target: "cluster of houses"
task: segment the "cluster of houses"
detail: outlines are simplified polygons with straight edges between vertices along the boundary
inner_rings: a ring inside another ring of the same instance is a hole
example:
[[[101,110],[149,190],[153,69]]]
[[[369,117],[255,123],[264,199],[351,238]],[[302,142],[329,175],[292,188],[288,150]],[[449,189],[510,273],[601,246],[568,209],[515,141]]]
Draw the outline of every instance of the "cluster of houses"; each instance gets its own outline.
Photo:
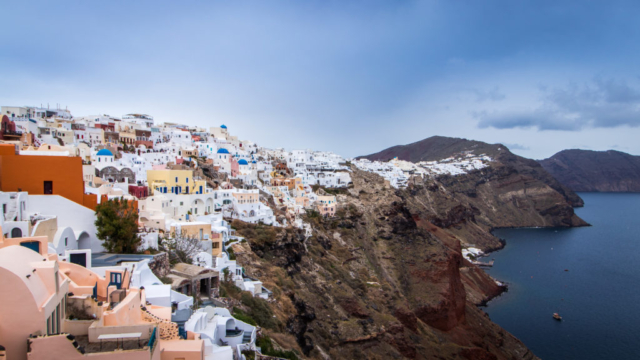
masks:
[[[352,162],[358,169],[375,173],[384,178],[388,185],[397,188],[403,188],[407,186],[411,177],[416,176],[421,178],[448,175],[454,176],[464,174],[487,167],[493,159],[485,154],[476,155],[472,152],[467,151],[445,159],[433,161],[423,161],[415,163],[394,158],[386,162],[380,161],[372,161],[363,158],[352,160]]]
[[[208,129],[167,122],[157,125],[151,115],[129,114],[119,117],[104,115],[74,117],[68,109],[2,106],[1,110],[0,147],[0,281],[7,285],[0,288],[0,358],[5,355],[10,359],[80,359],[89,356],[105,359],[243,359],[243,352],[256,350],[255,341],[259,329],[233,317],[218,292],[221,276],[257,297],[269,299],[272,293],[257,279],[249,278],[228,248],[243,240],[230,225],[233,220],[279,227],[288,226],[307,227],[302,220],[307,211],[316,211],[323,216],[334,217],[337,207],[337,198],[319,189],[347,187],[351,181],[350,170],[345,159],[333,153],[304,150],[267,149],[232,135],[225,125]],[[108,254],[97,235],[95,210],[100,203],[125,198],[137,211],[141,248],[138,254]],[[197,250],[191,254],[191,261],[170,266],[162,244],[187,238],[197,241]]]

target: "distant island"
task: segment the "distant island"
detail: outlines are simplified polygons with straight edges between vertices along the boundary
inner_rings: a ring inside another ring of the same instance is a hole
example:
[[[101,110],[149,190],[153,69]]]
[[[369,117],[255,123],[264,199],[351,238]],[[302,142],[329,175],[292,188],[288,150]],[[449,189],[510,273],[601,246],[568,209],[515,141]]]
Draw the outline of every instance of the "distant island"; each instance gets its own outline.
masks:
[[[640,156],[631,155],[623,152],[611,150],[605,151],[596,151],[573,149],[561,151],[549,158],[539,161],[543,168],[565,186],[576,192],[640,192]]]

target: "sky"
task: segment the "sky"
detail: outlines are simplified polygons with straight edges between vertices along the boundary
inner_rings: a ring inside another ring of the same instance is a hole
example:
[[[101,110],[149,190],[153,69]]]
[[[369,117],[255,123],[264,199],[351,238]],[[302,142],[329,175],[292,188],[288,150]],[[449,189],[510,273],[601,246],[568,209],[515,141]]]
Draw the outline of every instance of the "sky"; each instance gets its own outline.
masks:
[[[332,151],[348,157],[376,152],[391,146],[415,142],[436,134],[504,144],[517,154],[534,159],[546,158],[565,148],[622,151],[640,155],[640,1],[489,1],[343,1],[42,1],[1,1],[0,7],[0,105],[68,107],[74,116],[105,114],[117,116],[135,112],[153,115],[156,122],[177,122],[205,127],[227,125],[232,134],[263,146]]]

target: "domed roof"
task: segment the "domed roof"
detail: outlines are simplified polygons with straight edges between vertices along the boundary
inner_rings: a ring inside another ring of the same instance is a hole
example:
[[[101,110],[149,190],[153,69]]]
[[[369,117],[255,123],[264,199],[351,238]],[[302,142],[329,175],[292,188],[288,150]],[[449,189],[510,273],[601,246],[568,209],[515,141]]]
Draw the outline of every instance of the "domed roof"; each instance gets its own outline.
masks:
[[[220,154],[229,154],[229,151],[228,150],[224,148],[219,148],[221,149],[218,149],[217,153]]]
[[[97,156],[113,156],[113,153],[108,149],[105,148],[98,151]]]
[[[255,164],[257,162],[254,160],[251,162]]]
[[[240,159],[238,162],[239,165],[248,165],[248,162],[244,159]]]
[[[221,128],[223,129],[227,129],[227,126],[223,124],[222,126],[221,124]]]

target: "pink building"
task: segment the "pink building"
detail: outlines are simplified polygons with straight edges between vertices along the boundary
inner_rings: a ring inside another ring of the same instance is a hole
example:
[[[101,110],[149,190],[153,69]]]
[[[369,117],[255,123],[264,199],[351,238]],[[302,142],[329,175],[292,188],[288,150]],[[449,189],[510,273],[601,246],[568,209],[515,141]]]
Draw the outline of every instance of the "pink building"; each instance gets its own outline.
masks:
[[[335,196],[318,196],[318,201],[317,199],[316,205],[318,212],[322,215],[326,217],[333,217],[335,214],[337,204]]]
[[[46,253],[46,237],[6,239],[0,236],[0,346],[5,347],[7,359],[29,360],[79,359],[88,357],[92,359],[159,360],[180,358],[191,359],[203,359],[204,341],[192,335],[189,341],[179,337],[177,324],[171,322],[172,311],[170,307],[151,305],[146,300],[146,291],[142,288],[130,287],[131,275],[126,267],[106,268],[103,277],[83,266],[58,260],[55,254],[45,256],[35,250],[35,242]]]
[[[229,160],[231,172],[231,177],[234,177],[238,176],[239,172],[239,165],[235,158],[231,157]]]
[[[59,271],[58,263],[54,261],[49,261],[40,254],[24,246],[11,245],[0,249],[0,322],[0,345],[5,346],[7,359],[27,360],[27,340],[31,334],[46,335],[62,332],[62,322],[65,317],[66,304],[69,281]]]

